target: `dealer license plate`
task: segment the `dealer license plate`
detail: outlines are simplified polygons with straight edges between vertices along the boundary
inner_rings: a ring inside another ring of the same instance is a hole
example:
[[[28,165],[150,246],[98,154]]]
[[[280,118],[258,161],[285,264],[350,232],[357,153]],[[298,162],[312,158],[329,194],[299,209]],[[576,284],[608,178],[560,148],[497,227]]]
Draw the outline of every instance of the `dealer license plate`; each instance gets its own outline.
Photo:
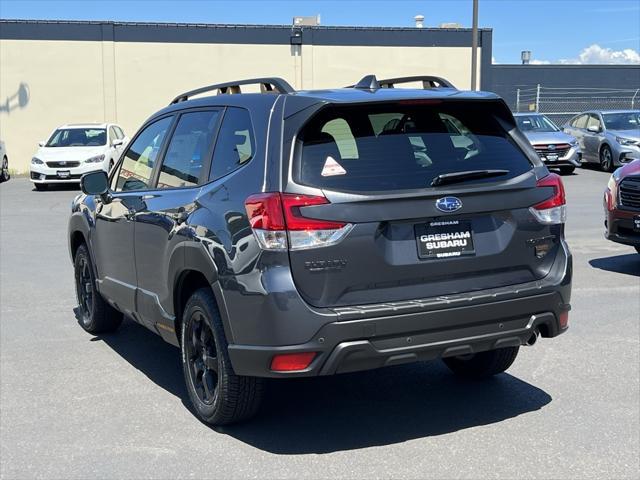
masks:
[[[415,231],[419,257],[424,259],[454,257],[465,255],[475,255],[473,239],[473,234],[470,221],[456,220],[444,220],[442,221],[435,221],[424,224],[419,224],[415,226]]]

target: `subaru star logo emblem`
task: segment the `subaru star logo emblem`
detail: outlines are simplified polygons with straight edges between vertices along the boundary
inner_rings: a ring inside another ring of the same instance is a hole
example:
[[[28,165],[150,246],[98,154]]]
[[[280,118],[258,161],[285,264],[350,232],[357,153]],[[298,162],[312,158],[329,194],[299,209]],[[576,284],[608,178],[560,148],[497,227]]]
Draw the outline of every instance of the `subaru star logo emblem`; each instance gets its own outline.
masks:
[[[59,162],[61,166],[62,166],[66,165],[66,161],[61,161]]]
[[[552,144],[553,145],[548,145],[548,150],[552,150],[550,151],[556,150],[556,145]]]
[[[437,209],[443,212],[454,212],[462,208],[462,204],[461,200],[456,197],[444,197],[437,200],[435,204]]]

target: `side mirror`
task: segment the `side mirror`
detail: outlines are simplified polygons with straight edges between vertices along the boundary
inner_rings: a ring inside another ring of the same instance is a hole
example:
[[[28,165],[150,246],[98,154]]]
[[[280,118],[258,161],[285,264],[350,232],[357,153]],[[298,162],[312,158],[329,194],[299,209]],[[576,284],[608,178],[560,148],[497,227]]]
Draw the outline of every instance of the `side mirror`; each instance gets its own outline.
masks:
[[[107,173],[102,170],[85,173],[80,180],[80,186],[83,193],[87,195],[95,196],[99,195],[103,198],[103,202],[107,200],[108,188],[108,178]]]
[[[587,131],[591,132],[592,133],[599,133],[601,131],[600,127],[596,126],[589,126],[588,128],[587,126]]]
[[[112,146],[116,147],[124,144],[124,139],[116,139],[112,142]]]
[[[45,145],[45,141],[39,141],[38,144],[39,147],[44,147]]]

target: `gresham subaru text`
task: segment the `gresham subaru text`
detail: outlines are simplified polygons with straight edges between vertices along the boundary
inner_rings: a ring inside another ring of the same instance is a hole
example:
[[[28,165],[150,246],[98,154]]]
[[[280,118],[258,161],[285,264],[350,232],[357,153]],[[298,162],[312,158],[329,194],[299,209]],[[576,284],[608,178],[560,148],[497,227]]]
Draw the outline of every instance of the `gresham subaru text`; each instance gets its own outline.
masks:
[[[539,336],[552,338],[567,330],[571,291],[572,258],[564,238],[565,192],[560,176],[550,173],[515,121],[504,101],[492,93],[459,91],[443,78],[427,76],[379,80],[371,74],[352,87],[296,92],[281,78],[262,78],[218,84],[183,93],[142,125],[108,176],[103,170],[86,174],[81,179],[83,194],[74,199],[69,225],[69,244],[75,272],[79,322],[90,333],[116,331],[125,314],[180,348],[186,386],[197,417],[214,426],[251,418],[260,406],[265,378],[329,375],[439,358],[457,375],[480,379],[503,372],[513,363],[521,345],[533,345]],[[390,87],[419,80],[425,89]],[[261,93],[240,93],[249,84],[259,86]]]

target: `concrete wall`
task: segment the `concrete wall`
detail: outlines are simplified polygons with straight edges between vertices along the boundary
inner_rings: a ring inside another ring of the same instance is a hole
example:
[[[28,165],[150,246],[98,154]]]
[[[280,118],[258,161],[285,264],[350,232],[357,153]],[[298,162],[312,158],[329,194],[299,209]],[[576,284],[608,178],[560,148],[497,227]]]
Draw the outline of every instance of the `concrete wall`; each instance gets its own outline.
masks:
[[[379,78],[421,74],[431,74],[446,77],[460,88],[469,88],[470,80],[471,37],[469,30],[344,28],[316,27],[302,31],[302,45],[291,45],[291,27],[247,27],[65,22],[28,22],[0,21],[0,137],[7,144],[11,168],[26,172],[39,140],[45,139],[59,124],[98,121],[113,121],[122,125],[130,137],[145,119],[181,92],[204,85],[242,78],[265,76],[281,76],[298,89],[333,87],[353,84],[366,74],[375,73]],[[481,81],[490,63],[491,32],[484,29],[481,33],[483,48],[479,53],[478,75]]]

